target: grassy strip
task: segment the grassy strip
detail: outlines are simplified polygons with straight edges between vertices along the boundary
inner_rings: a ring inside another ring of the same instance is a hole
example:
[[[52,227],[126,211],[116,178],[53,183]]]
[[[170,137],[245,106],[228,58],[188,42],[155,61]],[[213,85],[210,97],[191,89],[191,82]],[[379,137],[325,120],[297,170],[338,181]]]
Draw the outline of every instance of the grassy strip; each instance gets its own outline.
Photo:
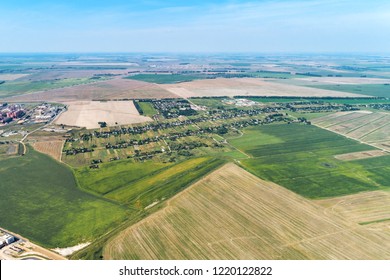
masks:
[[[390,221],[390,218],[385,218],[387,219],[382,219],[373,221],[363,222],[359,223],[359,225],[367,225],[375,223],[379,223],[383,222]]]

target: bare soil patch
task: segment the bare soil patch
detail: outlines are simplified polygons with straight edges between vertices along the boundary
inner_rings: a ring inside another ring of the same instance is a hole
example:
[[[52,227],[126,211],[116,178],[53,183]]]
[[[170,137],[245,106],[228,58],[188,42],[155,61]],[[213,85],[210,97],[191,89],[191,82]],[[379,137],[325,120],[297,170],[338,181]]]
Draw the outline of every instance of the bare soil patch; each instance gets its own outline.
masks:
[[[336,159],[344,161],[348,161],[362,159],[374,157],[378,157],[382,156],[389,155],[388,153],[381,150],[369,150],[371,151],[366,151],[350,153],[337,155],[335,157]]]
[[[316,203],[303,198],[280,186],[260,179],[233,164],[227,164],[168,201],[166,207],[122,232],[106,245],[103,254],[106,259],[388,259],[390,255],[390,243],[383,244],[381,235],[372,234],[361,225],[348,221],[339,215],[327,215],[322,207]]]
[[[99,128],[100,126],[97,122],[106,122],[108,126],[121,125],[147,122],[152,120],[151,118],[139,115],[139,114],[132,101],[108,101],[104,102],[96,101],[79,101],[75,102],[65,102],[69,106],[67,111],[63,113],[56,119],[55,123],[71,126],[85,127],[89,129],[92,128]]]

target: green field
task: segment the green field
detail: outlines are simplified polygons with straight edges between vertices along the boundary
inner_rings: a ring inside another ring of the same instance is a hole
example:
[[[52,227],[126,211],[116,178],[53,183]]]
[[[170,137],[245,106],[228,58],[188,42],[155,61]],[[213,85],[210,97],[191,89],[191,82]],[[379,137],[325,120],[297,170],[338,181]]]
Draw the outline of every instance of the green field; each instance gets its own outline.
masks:
[[[204,158],[193,158],[177,164],[168,169],[164,169],[160,172],[140,179],[124,186],[111,192],[106,195],[107,198],[119,201],[136,207],[142,209],[155,202],[169,198],[191,184],[195,181],[223,164],[225,161],[220,159]]]
[[[163,168],[170,166],[172,164],[157,163],[150,161],[142,163],[137,163],[127,160],[117,161],[100,165],[99,169],[91,169],[88,167],[79,168],[75,170],[75,175],[82,188],[98,193],[103,195],[114,190],[128,185]]]
[[[373,150],[374,148],[343,137],[334,133],[323,130],[314,126],[293,124],[279,124],[245,129],[243,137],[229,140],[232,145],[252,156],[252,158],[241,160],[242,166],[261,178],[272,181],[308,198],[317,198],[337,196],[390,187],[390,179],[388,167],[390,162],[390,156],[346,162],[337,160],[332,156],[340,154],[368,150]]]
[[[157,114],[158,114],[158,112],[153,106],[150,102],[138,102],[143,112],[143,115],[148,116],[153,116]]]
[[[334,85],[321,85],[309,86],[312,87],[322,89],[339,91],[353,93],[366,95],[380,97],[390,98],[390,85],[388,84],[362,84],[358,85],[340,84],[336,84]]]
[[[21,82],[17,81],[11,81],[0,85],[0,97],[5,97],[35,92],[42,91],[59,88],[72,86],[89,83],[95,81],[88,78],[70,78],[68,79],[53,80],[43,81],[25,81]]]
[[[126,77],[126,79],[129,79],[141,81],[152,83],[163,84],[171,84],[183,82],[187,82],[199,79],[203,79],[207,77],[204,75],[194,75],[174,74],[139,74],[135,75]]]
[[[22,235],[34,242],[50,248],[74,246],[82,242],[90,241],[117,226],[126,218],[128,211],[122,207],[82,191],[78,188],[72,172],[65,166],[57,162],[48,156],[38,153],[30,148],[25,156],[12,157],[0,161],[0,189],[3,198],[0,202],[0,210],[2,214],[0,220],[0,226]]]

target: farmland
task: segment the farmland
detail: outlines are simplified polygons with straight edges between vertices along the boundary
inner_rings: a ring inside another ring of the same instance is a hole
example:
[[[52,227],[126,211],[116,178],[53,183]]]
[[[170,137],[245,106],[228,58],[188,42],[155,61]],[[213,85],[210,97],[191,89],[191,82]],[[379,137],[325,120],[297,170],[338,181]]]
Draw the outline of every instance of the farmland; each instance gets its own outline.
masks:
[[[8,101],[27,101],[32,102],[46,100],[44,101],[60,102],[77,101],[108,100],[117,99],[158,98],[176,98],[177,96],[163,89],[157,85],[144,82],[126,79],[115,78],[107,81],[100,81],[88,84],[74,86],[70,87],[48,90],[44,92],[37,92],[33,94],[20,95],[7,98]]]
[[[152,116],[157,114],[158,112],[153,106],[150,102],[137,102],[139,105],[142,111],[142,115],[148,116]]]
[[[158,170],[168,167],[170,164],[157,163],[153,162],[146,162],[142,164],[131,162],[133,161],[114,161],[116,162],[102,164],[98,170],[93,170],[87,167],[83,167],[76,169],[75,174],[78,181],[83,188],[103,195],[109,192],[122,187],[131,185],[131,183],[154,173]]]
[[[390,98],[390,84],[356,84],[358,85],[352,84],[334,84],[332,85],[319,85],[311,86],[311,87],[320,89],[336,91],[352,93],[366,95],[370,96],[383,97]]]
[[[119,206],[83,192],[78,188],[71,170],[47,156],[39,153],[30,148],[24,157],[14,157],[0,161],[0,170],[1,174],[0,189],[6,198],[0,201],[0,213],[12,213],[8,215],[1,215],[1,225],[6,228],[22,235],[37,243],[49,248],[73,246],[83,242],[90,241],[116,226],[125,219],[127,210]]]
[[[69,87],[82,84],[87,84],[95,81],[88,78],[70,78],[68,79],[55,80],[41,81],[14,81],[5,83],[0,85],[0,98],[2,98],[34,92],[45,91],[52,89]]]
[[[374,191],[372,192],[367,192],[329,199],[319,200],[316,202],[325,208],[325,211],[328,215],[339,214],[354,222],[362,224],[369,224],[385,222],[385,221],[390,220],[390,192],[386,191]]]
[[[345,136],[362,142],[386,151],[390,151],[390,128],[389,124],[390,118],[390,114],[378,112],[379,113],[363,112],[341,112],[314,119],[313,123],[318,126]]]
[[[48,248],[60,247],[69,251],[71,247],[91,244],[72,255],[70,259],[221,259],[388,259],[390,166],[390,114],[384,112],[390,108],[386,93],[389,81],[388,60],[370,57],[357,58],[288,56],[279,57],[178,55],[108,54],[54,55],[5,57],[0,72],[0,174],[0,189],[4,195],[0,203],[0,211],[12,214],[2,216],[0,225]]]
[[[136,75],[125,77],[128,79],[147,82],[151,83],[162,84],[173,84],[177,83],[193,81],[194,80],[207,78],[206,77],[205,75],[193,75],[171,74],[138,74]]]
[[[59,161],[61,160],[62,149],[64,142],[65,141],[44,141],[40,142],[37,142],[33,144],[32,145],[34,149],[40,152],[48,155]]]
[[[379,175],[386,172],[390,156],[350,161],[340,161],[333,157],[340,154],[363,151],[372,150],[371,146],[365,145],[313,126],[290,124],[272,125],[245,129],[242,137],[229,140],[232,145],[252,157],[240,160],[241,165],[249,171],[262,178],[276,183],[306,197],[311,198],[331,197],[349,194],[381,188],[389,188],[389,180]],[[374,167],[371,162],[377,162]]]
[[[247,78],[232,78],[230,79],[219,78],[215,79],[199,80],[189,82],[185,82],[175,85],[161,85],[161,87],[176,95],[184,98],[208,96],[210,97],[221,96],[261,96],[272,97],[277,96],[282,97],[286,96],[299,97],[363,97],[363,95],[345,92],[319,89],[293,85],[274,82],[265,79]]]
[[[94,101],[80,101],[76,102],[68,102],[66,103],[69,107],[67,111],[61,114],[55,123],[71,126],[85,127],[90,129],[100,127],[99,122],[104,122],[109,126],[146,122],[152,120],[148,117],[140,116],[132,101],[108,101],[104,102]]]
[[[182,190],[191,183],[219,166],[224,162],[223,160],[206,158],[194,158],[177,164],[169,169],[165,169],[151,176],[147,176],[129,184],[126,184],[119,188],[107,193],[105,197],[125,203],[142,209],[152,204],[152,203],[164,200]]]
[[[167,202],[164,208],[125,230],[109,241],[105,247],[103,253],[105,259],[389,259],[389,245],[382,242],[381,236],[373,234],[363,227],[348,221],[336,215],[330,217],[324,214],[323,208],[275,184],[261,180],[233,164],[228,164],[204,178]]]

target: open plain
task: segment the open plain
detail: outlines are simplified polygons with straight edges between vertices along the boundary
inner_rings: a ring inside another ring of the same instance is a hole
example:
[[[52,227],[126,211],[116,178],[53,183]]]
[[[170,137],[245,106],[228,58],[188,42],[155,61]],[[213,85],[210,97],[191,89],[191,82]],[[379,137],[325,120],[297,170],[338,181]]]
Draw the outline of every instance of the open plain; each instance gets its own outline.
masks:
[[[280,96],[313,97],[362,97],[364,95],[312,88],[286,84],[278,83],[271,80],[250,78],[233,78],[229,79],[222,78],[199,80],[172,85],[161,85],[161,87],[176,95],[186,98],[194,97],[215,96]]]

